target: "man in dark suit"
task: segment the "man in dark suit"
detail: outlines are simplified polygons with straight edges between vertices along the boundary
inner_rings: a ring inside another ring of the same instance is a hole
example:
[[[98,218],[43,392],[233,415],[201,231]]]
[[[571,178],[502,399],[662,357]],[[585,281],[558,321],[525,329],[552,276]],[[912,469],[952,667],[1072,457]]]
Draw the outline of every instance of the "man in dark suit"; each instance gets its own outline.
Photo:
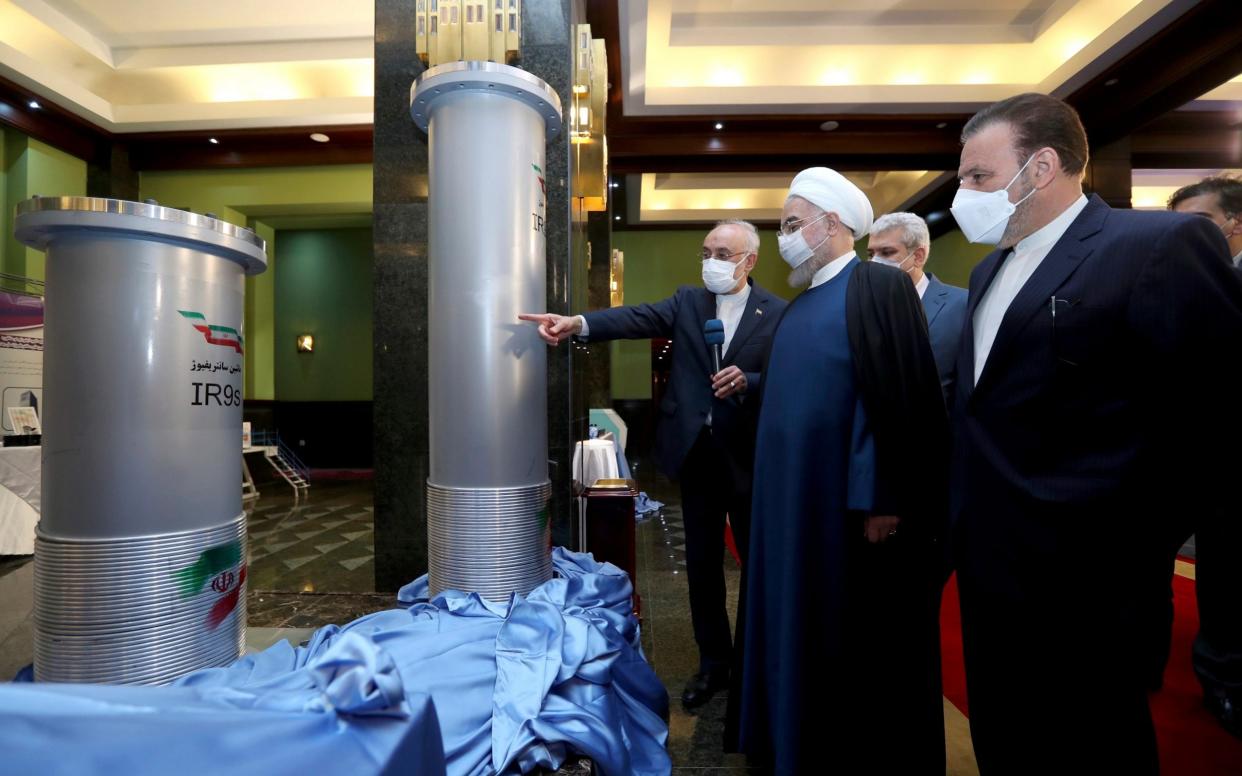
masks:
[[[1170,517],[1219,504],[1227,466],[1212,455],[1238,429],[1207,397],[1228,395],[1242,341],[1242,282],[1230,266],[1224,236],[1206,219],[1173,213],[1116,210],[1081,191],[1088,149],[1085,131],[1072,107],[1046,95],[1024,94],[994,104],[977,113],[964,128],[958,192],[951,210],[969,240],[1000,245],[972,273],[954,398],[953,511],[972,735],[981,774],[1092,773],[1156,774],[1159,767],[1146,690],[1149,645],[1143,634],[1164,566]]]
[[[1238,614],[1239,602],[1242,598],[1242,520],[1239,515],[1239,504],[1236,497],[1206,513],[1192,515],[1197,524],[1184,526],[1170,548],[1174,557],[1190,531],[1195,533],[1196,589],[1200,626],[1193,648],[1193,666],[1204,691],[1204,705],[1230,733],[1242,739],[1242,618]],[[1242,180],[1218,175],[1184,187],[1173,194],[1169,202],[1169,210],[1204,216],[1219,228],[1227,241],[1234,266],[1242,273]],[[1168,659],[1168,626],[1171,621],[1171,592],[1169,588],[1168,607],[1162,618],[1161,658]]]
[[[914,213],[896,212],[884,215],[875,221],[868,242],[867,252],[870,259],[899,269],[907,273],[920,296],[927,320],[929,337],[946,402],[952,397],[958,351],[967,305],[967,290],[943,283],[924,269],[930,254],[930,235],[924,220]]]
[[[741,416],[750,410],[745,397],[758,390],[764,353],[785,302],[748,279],[758,259],[759,237],[754,226],[744,221],[723,221],[705,237],[701,253],[705,287],[682,286],[670,297],[659,302],[597,311],[575,316],[548,314],[520,316],[538,323],[541,336],[552,345],[574,335],[594,341],[664,337],[674,340],[671,373],[667,392],[661,403],[655,450],[656,463],[664,473],[680,483],[686,539],[687,574],[693,627],[700,654],[700,669],[688,683],[681,699],[688,708],[699,707],[727,685],[733,658],[723,570],[725,520],[727,515],[744,563],[750,534],[751,478],[755,427]],[[715,371],[711,349],[704,341],[704,323],[712,318],[723,321],[725,338],[720,371]]]

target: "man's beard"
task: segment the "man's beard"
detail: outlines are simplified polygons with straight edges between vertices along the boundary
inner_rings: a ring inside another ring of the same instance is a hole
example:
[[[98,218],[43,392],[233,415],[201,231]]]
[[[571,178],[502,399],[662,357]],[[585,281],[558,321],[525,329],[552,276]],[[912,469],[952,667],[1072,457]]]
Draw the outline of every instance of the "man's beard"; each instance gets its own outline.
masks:
[[[790,272],[787,279],[789,285],[794,288],[805,288],[810,285],[816,272],[828,264],[831,259],[829,255],[830,251],[825,251],[823,255],[815,254]]]
[[[1029,222],[1031,210],[1036,193],[1030,195],[1020,204],[1016,205],[1014,213],[1010,217],[997,247],[1004,249],[1011,248],[1027,236],[1027,226]],[[1027,182],[1024,177],[1023,182]]]

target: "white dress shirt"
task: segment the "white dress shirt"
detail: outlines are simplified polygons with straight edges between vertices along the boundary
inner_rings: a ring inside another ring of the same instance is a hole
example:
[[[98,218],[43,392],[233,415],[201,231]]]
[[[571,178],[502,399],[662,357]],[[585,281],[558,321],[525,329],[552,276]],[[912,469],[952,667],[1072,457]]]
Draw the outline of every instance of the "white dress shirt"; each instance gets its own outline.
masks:
[[[721,354],[728,352],[733,338],[738,328],[751,292],[750,285],[748,281],[739,292],[732,294],[716,294],[716,316],[723,322],[725,338]]]
[[[1235,267],[1242,268],[1242,252],[1240,252],[1233,257],[1233,263]]]
[[[922,299],[929,285],[929,279],[925,272],[916,284],[916,290],[920,299]]]
[[[843,270],[850,260],[856,257],[856,252],[852,250],[847,253],[831,261],[823,267],[818,270],[812,277],[810,288],[813,289],[827,282],[833,278]]]
[[[975,356],[974,379],[977,384],[1005,314],[1014,299],[1088,203],[1086,195],[1081,196],[1047,225],[1018,242],[1003,262],[977,307],[973,317],[974,350]]]

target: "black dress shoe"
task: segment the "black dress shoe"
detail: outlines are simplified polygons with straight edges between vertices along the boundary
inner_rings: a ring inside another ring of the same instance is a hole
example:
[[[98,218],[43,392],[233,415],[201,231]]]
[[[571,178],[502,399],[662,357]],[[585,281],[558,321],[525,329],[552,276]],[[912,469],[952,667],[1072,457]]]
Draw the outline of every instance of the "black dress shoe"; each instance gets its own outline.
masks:
[[[682,703],[686,708],[691,709],[701,706],[709,701],[717,691],[727,688],[729,681],[729,675],[727,670],[698,672],[687,683],[682,695]]]
[[[1221,691],[1210,691],[1205,693],[1204,704],[1207,709],[1217,720],[1225,730],[1237,738],[1242,739],[1242,705],[1236,697]]]

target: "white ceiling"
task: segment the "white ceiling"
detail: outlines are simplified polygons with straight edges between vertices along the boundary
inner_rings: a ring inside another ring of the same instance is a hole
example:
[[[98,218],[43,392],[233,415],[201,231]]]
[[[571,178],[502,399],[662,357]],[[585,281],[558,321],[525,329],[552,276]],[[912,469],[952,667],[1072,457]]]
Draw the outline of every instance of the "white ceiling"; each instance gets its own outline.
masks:
[[[1098,73],[1147,36],[1130,33],[1161,28],[1196,0],[834,0],[830,3],[816,0],[630,0],[619,4],[626,115],[674,114],[851,113],[968,110],[1023,91],[1058,93]]]
[[[0,0],[0,74],[40,93],[108,130],[119,132],[371,123],[373,114],[373,2],[369,0],[286,0],[193,2],[173,0]]]

